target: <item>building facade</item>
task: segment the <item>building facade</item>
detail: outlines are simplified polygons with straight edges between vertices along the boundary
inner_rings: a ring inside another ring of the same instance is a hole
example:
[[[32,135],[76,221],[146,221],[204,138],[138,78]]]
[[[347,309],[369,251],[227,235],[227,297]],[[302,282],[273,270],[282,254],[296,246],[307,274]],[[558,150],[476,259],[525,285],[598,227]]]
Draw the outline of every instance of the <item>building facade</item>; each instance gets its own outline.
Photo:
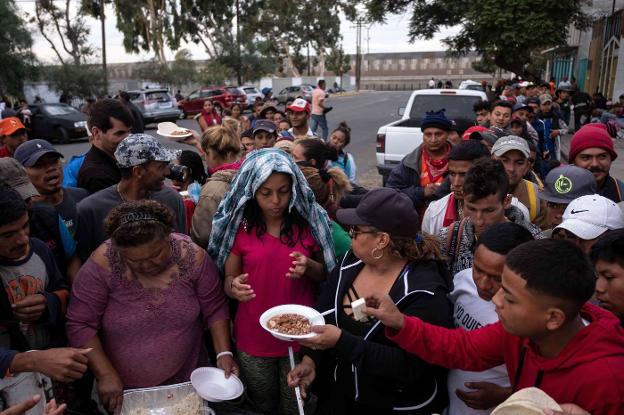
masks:
[[[456,58],[449,57],[443,50],[433,52],[375,53],[362,55],[361,60],[362,67],[360,88],[365,89],[390,90],[409,90],[427,88],[430,79],[444,82],[451,81],[456,88],[462,80],[480,81],[485,80],[491,84],[493,80],[493,75],[479,72],[473,69],[472,64],[480,59],[479,55],[471,54]],[[121,87],[125,85],[131,88],[136,88],[140,83],[136,76],[137,70],[142,63],[114,63],[107,66],[111,85]],[[293,78],[273,77],[264,78],[255,84],[262,86],[271,86],[276,90],[285,85],[295,85],[302,82],[312,82],[320,77],[319,68],[313,68],[314,75],[310,77]],[[351,71],[343,79],[343,87],[354,87],[355,77],[356,59],[355,55],[349,55]],[[335,75],[330,71],[325,71],[322,77],[333,80],[328,84],[332,86]],[[196,65],[199,70],[205,66],[206,61],[197,60]]]
[[[541,52],[547,57],[546,78],[554,77],[557,84],[566,76],[570,79],[575,78],[579,89],[589,93],[601,92],[609,99],[616,98],[624,92],[624,49],[619,47],[624,33],[624,0],[594,0],[585,8],[585,12],[592,17],[593,23],[589,29],[581,32],[573,27],[569,27],[566,45]]]

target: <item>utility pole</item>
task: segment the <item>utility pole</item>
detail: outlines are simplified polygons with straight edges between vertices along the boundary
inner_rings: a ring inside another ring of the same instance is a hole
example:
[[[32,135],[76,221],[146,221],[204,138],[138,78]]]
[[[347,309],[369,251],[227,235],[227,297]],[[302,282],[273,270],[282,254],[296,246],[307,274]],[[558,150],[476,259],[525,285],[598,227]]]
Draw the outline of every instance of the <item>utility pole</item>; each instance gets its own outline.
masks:
[[[237,63],[238,61],[237,70],[237,76],[238,86],[242,85],[242,79],[241,68],[242,64],[241,59],[241,51],[240,28],[240,9],[239,0],[236,0],[236,30],[237,52]]]
[[[100,0],[100,14],[101,24],[102,46],[102,64],[104,85],[104,89],[105,95],[108,95],[108,76],[107,72],[106,51],[105,26],[105,0]]]
[[[371,26],[368,26],[366,30],[367,30],[367,55],[370,54],[370,32]]]
[[[355,70],[356,76],[356,91],[360,91],[361,69],[361,51],[362,35],[362,31],[363,19],[359,18],[356,23],[356,63],[355,61],[356,66]]]

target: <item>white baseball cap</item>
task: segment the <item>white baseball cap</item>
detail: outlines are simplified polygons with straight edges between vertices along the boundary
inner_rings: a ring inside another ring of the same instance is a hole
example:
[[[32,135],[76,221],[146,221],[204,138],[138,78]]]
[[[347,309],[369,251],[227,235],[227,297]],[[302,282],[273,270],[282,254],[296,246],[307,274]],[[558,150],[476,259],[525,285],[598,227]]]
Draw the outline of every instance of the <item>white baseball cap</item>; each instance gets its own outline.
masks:
[[[584,240],[591,240],[598,237],[608,230],[612,230],[624,228],[624,214],[616,204],[609,199],[596,194],[579,197],[571,202],[567,207],[563,215],[563,222],[554,229],[565,229]]]

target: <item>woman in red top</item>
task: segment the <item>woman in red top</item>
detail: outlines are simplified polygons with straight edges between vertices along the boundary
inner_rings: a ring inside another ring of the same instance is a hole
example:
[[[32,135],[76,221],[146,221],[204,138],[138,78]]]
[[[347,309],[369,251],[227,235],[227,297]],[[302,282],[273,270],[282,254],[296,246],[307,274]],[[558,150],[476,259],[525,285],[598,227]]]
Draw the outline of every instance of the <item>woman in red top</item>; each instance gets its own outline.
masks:
[[[208,128],[212,126],[221,124],[222,120],[221,116],[215,111],[214,104],[209,100],[205,100],[202,111],[197,119],[200,126],[202,133]]]

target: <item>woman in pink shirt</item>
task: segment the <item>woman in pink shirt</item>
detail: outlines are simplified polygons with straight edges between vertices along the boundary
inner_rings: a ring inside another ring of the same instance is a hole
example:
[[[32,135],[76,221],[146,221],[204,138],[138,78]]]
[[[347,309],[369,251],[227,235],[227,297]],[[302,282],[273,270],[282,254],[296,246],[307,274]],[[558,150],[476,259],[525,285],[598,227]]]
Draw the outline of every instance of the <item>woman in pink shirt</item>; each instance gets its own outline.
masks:
[[[225,293],[239,302],[234,323],[237,354],[250,398],[263,413],[297,413],[297,406],[293,389],[287,386],[286,377],[289,370],[288,343],[275,339],[257,323],[261,314],[269,308],[284,304],[314,305],[318,282],[325,280],[327,266],[332,268],[335,263],[328,216],[314,200],[314,196],[297,165],[282,150],[263,149],[250,152],[214,218],[209,251],[217,260],[218,265],[224,264]]]
[[[71,345],[94,349],[89,355],[89,366],[95,375],[99,400],[111,413],[121,408],[124,389],[151,387],[188,381],[193,370],[207,362],[203,341],[203,329],[209,329],[217,356],[216,366],[224,370],[227,375],[239,372],[231,351],[228,308],[214,264],[208,255],[185,235],[171,233],[173,217],[168,208],[153,200],[124,203],[112,210],[105,220],[104,226],[111,239],[102,244],[91,256],[79,272],[72,288],[70,305],[67,314],[67,334]]]

